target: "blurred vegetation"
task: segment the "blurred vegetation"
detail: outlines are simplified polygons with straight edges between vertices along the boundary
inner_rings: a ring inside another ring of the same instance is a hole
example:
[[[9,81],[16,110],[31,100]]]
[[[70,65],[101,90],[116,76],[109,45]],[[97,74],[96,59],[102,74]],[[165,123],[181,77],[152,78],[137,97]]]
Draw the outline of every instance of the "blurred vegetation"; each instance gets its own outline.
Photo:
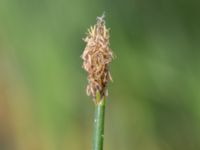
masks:
[[[85,87],[87,83],[86,74],[81,67],[82,63],[80,57],[85,45],[82,40],[88,27],[96,22],[95,18],[106,11],[107,26],[111,28],[111,47],[117,57],[111,65],[111,70],[114,81],[109,87],[109,93],[106,117],[105,149],[110,150],[193,150],[200,149],[200,50],[200,21],[199,17],[200,11],[200,1],[194,0],[123,0],[105,0],[99,1],[87,0],[83,1],[77,0],[0,0],[0,150],[91,150],[92,121],[94,108],[91,99],[85,95]]]

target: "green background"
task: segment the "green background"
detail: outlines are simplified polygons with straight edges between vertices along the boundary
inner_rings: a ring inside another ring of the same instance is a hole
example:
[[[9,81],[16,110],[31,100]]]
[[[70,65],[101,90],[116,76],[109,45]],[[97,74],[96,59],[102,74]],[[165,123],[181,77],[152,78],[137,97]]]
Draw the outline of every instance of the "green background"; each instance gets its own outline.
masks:
[[[114,82],[109,85],[109,95],[107,99],[105,134],[105,150],[200,150],[200,28],[200,1],[196,0],[106,0],[99,1],[94,0],[0,0],[0,150],[90,150],[92,146],[92,137],[94,105],[90,97],[86,96],[85,89],[87,82],[87,73],[81,68],[82,62],[80,57],[86,44],[82,40],[86,35],[87,28],[96,23],[96,17],[106,11],[106,24],[110,31],[111,37],[110,41],[112,49],[116,57],[110,68]]]

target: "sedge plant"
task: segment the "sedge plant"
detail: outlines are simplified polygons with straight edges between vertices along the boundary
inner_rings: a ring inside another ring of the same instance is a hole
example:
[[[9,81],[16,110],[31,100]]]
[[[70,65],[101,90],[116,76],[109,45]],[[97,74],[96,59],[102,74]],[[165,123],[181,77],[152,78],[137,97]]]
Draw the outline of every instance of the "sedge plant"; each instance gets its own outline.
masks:
[[[106,27],[105,24],[104,15],[100,16],[102,17],[97,17],[97,22],[94,26],[89,28],[86,38],[84,38],[85,43],[86,41],[86,46],[82,55],[83,63],[83,67],[86,71],[88,74],[88,84],[86,90],[87,95],[92,97],[95,107],[94,121],[93,142],[93,149],[91,150],[103,150],[104,132],[104,122],[105,114],[106,98],[108,95],[107,84],[108,86],[109,81],[113,81],[111,75],[109,71],[109,64],[112,60],[113,59],[113,55],[112,51],[109,46],[110,45],[109,40],[109,31]]]

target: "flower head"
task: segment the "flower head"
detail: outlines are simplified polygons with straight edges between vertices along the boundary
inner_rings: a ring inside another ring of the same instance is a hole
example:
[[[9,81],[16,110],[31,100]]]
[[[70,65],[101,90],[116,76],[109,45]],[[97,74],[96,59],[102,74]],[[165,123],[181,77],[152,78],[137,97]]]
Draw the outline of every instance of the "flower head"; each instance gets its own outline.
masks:
[[[89,28],[86,38],[83,40],[86,42],[86,46],[82,55],[83,63],[83,68],[87,71],[88,75],[88,84],[86,89],[87,95],[92,96],[95,102],[98,103],[95,99],[97,92],[100,94],[101,98],[105,96],[107,96],[107,85],[110,80],[112,80],[109,70],[109,64],[112,60],[113,56],[111,49],[109,47],[109,31],[106,27],[105,24],[104,15],[100,16],[102,17],[97,17],[97,22],[94,26]]]

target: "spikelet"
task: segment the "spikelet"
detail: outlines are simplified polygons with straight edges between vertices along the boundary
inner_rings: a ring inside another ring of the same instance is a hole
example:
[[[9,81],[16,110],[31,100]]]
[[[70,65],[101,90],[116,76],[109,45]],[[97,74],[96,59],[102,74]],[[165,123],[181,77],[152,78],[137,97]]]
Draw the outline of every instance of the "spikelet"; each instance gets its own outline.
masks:
[[[106,27],[105,24],[104,15],[100,16],[102,17],[97,17],[97,21],[96,25],[95,25],[89,29],[86,37],[84,40],[86,42],[86,46],[82,55],[83,63],[83,67],[86,71],[88,74],[88,84],[86,90],[86,92],[88,96],[92,96],[95,103],[98,103],[95,98],[98,91],[99,95],[100,93],[101,99],[105,96],[107,96],[107,85],[109,81],[113,81],[111,75],[109,71],[109,64],[112,60],[113,59],[113,55],[112,51],[109,47],[109,31]]]

